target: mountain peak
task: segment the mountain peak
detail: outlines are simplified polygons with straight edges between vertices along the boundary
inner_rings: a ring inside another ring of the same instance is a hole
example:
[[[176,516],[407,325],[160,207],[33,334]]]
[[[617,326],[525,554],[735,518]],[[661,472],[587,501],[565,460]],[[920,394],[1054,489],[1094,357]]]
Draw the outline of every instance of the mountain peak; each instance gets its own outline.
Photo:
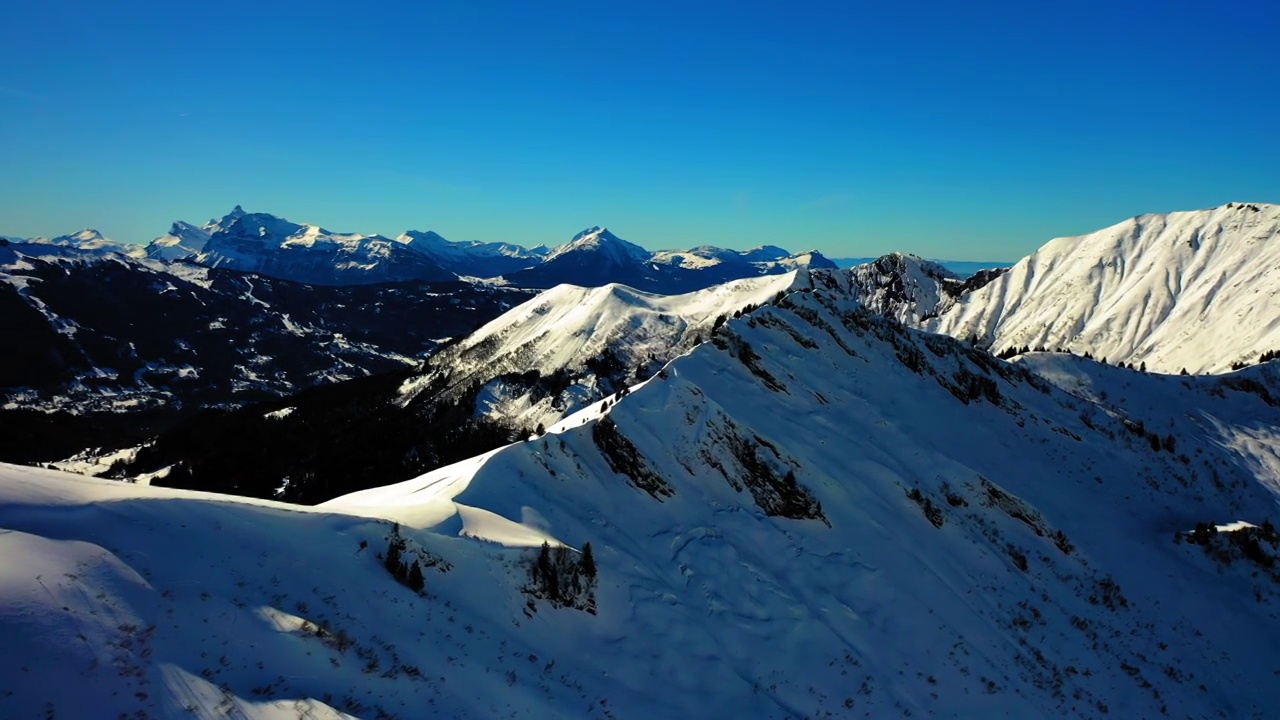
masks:
[[[574,235],[570,242],[575,242],[593,237],[608,240],[620,240],[605,227],[599,226],[591,226]]]
[[[86,228],[75,233],[58,237],[54,239],[55,242],[60,241],[69,241],[75,243],[81,243],[103,241],[107,239],[97,230],[92,228]]]
[[[568,242],[558,247],[548,256],[548,260],[577,251],[605,252],[613,259],[620,262],[648,260],[650,253],[641,247],[620,238],[609,231],[606,227],[592,226],[578,233]]]
[[[407,244],[442,245],[450,245],[454,244],[435,231],[430,230],[426,231],[408,230],[395,239]]]

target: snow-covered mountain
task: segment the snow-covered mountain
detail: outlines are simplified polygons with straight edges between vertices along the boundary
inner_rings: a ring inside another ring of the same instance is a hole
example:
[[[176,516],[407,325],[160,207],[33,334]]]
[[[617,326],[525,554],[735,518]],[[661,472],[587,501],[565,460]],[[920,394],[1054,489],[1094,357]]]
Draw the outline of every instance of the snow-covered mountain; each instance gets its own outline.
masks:
[[[966,279],[980,272],[998,270],[1010,267],[1013,263],[997,261],[962,261],[938,259],[929,259],[928,262],[941,266],[960,279]],[[861,257],[857,258],[832,258],[831,260],[838,268],[850,268],[872,262],[880,258],[868,257]]]
[[[159,430],[156,420],[211,407],[224,407],[293,393],[314,386],[409,366],[447,337],[461,335],[530,296],[526,292],[468,285],[408,284],[337,287],[308,286],[266,277],[128,257],[96,250],[49,244],[9,243],[0,246],[0,335],[11,339],[0,367],[0,459],[51,460],[58,448],[69,453]]]
[[[737,313],[769,301],[801,281],[798,272],[743,280],[684,295],[659,296],[616,285],[593,288],[560,285],[518,306],[427,358],[419,368],[246,407],[218,418],[196,418],[161,435],[114,471],[121,477],[139,477],[165,471],[164,485],[314,503],[357,489],[401,479],[508,444],[655,373],[672,358],[710,337],[715,328]],[[237,446],[236,454],[222,451],[229,442]],[[293,447],[294,453],[278,453],[280,446]]]
[[[714,327],[735,313],[768,302],[796,285],[798,273],[792,273],[740,280],[681,295],[658,295],[615,284],[589,288],[561,284],[484,325],[462,341],[445,348],[431,358],[428,371],[401,386],[402,403],[429,389],[436,396],[445,388],[479,387],[476,410],[527,428],[554,423],[566,414],[651,375],[665,362],[709,337]]]
[[[98,255],[117,254],[133,258],[145,257],[145,249],[135,244],[116,242],[105,237],[96,229],[88,228],[71,234],[55,237],[51,239],[40,237],[26,239],[6,238],[9,242],[22,243],[34,246],[46,246],[50,248],[64,248],[85,253],[90,253]],[[36,253],[43,252],[41,247],[31,247],[27,252]]]
[[[405,243],[381,236],[331,232],[318,226],[298,224],[264,213],[244,213],[238,205],[233,212],[216,223],[216,228],[196,229],[211,231],[190,259],[199,265],[256,273],[293,281],[324,285],[347,285],[413,281],[445,282],[458,280],[457,275],[445,269],[425,254],[413,250]],[[151,255],[175,258],[182,246],[199,244],[199,233],[176,227],[177,232],[154,240]]]
[[[1255,362],[1262,353],[1280,349],[1280,307],[1275,298],[1280,289],[1280,204],[1230,203],[1224,206],[1198,211],[1141,215],[1091,234],[1053,240],[989,284],[962,297],[953,307],[923,324],[923,328],[960,337],[976,337],[997,352],[1019,347],[1067,349],[1118,362],[1145,364],[1148,369],[1164,372],[1222,372],[1239,362]]]
[[[568,242],[553,249],[541,265],[505,276],[509,283],[523,287],[548,288],[567,283],[583,286],[599,286],[613,283],[625,285],[642,291],[669,294],[685,293],[738,279],[763,275],[785,273],[803,267],[823,268],[835,266],[815,251],[794,255],[770,246],[744,251],[702,246],[686,251],[668,251],[652,252],[618,237],[605,228],[591,227],[577,234]]]
[[[529,249],[511,243],[470,241],[460,242],[451,241],[432,231],[423,232],[411,230],[398,236],[397,240],[426,255],[451,272],[463,277],[491,278],[525,269],[540,264],[550,251],[542,245]]]
[[[735,279],[788,272],[801,267],[835,267],[817,252],[794,255],[772,245],[741,252],[703,245],[688,251],[650,252],[600,227],[588,228],[553,250],[541,245],[530,249],[504,242],[453,242],[434,232],[409,230],[393,240],[379,235],[333,233],[317,226],[296,224],[265,213],[246,214],[238,205],[230,214],[201,226],[179,221],[166,234],[153,240],[144,250],[148,257],[169,261],[184,260],[210,267],[222,267],[314,284],[337,285],[412,280],[443,281],[464,278],[502,278],[503,284],[544,290],[564,283],[589,286],[619,283],[650,292],[677,293],[693,291]]]
[[[201,227],[182,221],[175,221],[167,233],[151,241],[145,248],[145,252],[148,257],[160,260],[171,261],[191,259],[203,250],[211,235],[221,228],[216,220]],[[244,214],[238,205],[230,217]]]
[[[947,337],[918,333],[866,311],[846,274],[817,273],[775,302],[722,323],[711,340],[672,360],[653,378],[562,420],[543,435],[403,483],[337,499],[316,510],[84,479],[11,466],[0,469],[0,635],[13,651],[0,656],[0,677],[22,678],[0,697],[0,716],[232,714],[247,717],[626,717],[1270,717],[1280,697],[1276,500],[1263,469],[1280,467],[1280,378],[1269,364],[1224,377],[1157,377],[1060,356],[1027,358],[1054,383]]]

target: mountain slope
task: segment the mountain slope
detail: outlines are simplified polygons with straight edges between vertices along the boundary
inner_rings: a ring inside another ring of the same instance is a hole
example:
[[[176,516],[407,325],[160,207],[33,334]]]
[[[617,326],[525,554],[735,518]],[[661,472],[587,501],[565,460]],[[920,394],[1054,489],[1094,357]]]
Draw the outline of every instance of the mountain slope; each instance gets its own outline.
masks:
[[[601,288],[556,287],[513,309],[426,359],[419,368],[325,388],[216,416],[197,417],[161,435],[116,469],[118,475],[132,477],[164,473],[158,484],[312,503],[352,491],[401,479],[505,445],[656,372],[667,361],[697,344],[730,315],[768,301],[798,282],[796,273],[744,280],[681,296],[657,296],[614,285]],[[224,452],[233,443],[237,453]]]
[[[1208,210],[1139,216],[1086,236],[1056,239],[1021,261],[994,282],[962,298],[952,309],[923,324],[923,328],[960,337],[974,336],[997,352],[1023,346],[1086,351],[1114,362],[1143,363],[1150,369],[1165,372],[1222,372],[1241,361],[1254,362],[1260,354],[1280,348],[1280,313],[1274,296],[1280,289],[1280,205],[1232,203]]]
[[[908,333],[817,290],[726,324],[714,342],[674,361],[658,376],[602,412],[596,407],[567,419],[542,437],[409,482],[332,501],[327,508],[374,513],[445,533],[510,539],[535,529],[575,545],[591,540],[599,564],[621,574],[599,593],[601,612],[616,605],[626,618],[626,634],[608,635],[611,678],[637,662],[634,687],[660,685],[665,693],[639,714],[809,716],[848,711],[936,716],[1266,716],[1278,690],[1266,679],[1277,659],[1276,580],[1242,556],[1225,568],[1174,535],[1200,522],[1275,521],[1275,496],[1255,479],[1253,463],[1277,456],[1279,409],[1248,388],[1218,379],[1161,382],[1165,401],[1117,415],[952,341]],[[1140,421],[1174,435],[1177,449],[1155,448],[1130,426]],[[1238,379],[1275,388],[1276,372],[1269,367]],[[699,658],[696,679],[679,658]]]
[[[407,367],[415,357],[436,347],[443,338],[463,334],[528,296],[522,292],[457,284],[365,285],[341,288],[308,286],[270,278],[56,246],[10,243],[0,248],[0,333],[14,340],[0,369],[0,400],[5,408],[0,429],[0,458],[17,461],[54,460],[96,445],[137,442],[158,427],[152,420],[167,419],[202,408],[225,406],[286,395],[314,385]]]
[[[1275,495],[1257,481],[1254,463],[1276,457],[1280,378],[1269,364],[1224,378],[1151,378],[1074,359],[1050,357],[1059,385],[1110,390],[1106,407],[947,338],[913,332],[866,312],[840,276],[817,274],[815,285],[721,325],[713,340],[670,362],[661,373],[603,408],[597,404],[561,421],[549,433],[396,486],[370,490],[309,510],[0,467],[0,542],[9,561],[0,572],[0,632],[17,651],[0,657],[0,676],[23,680],[0,699],[0,715],[196,714],[440,717],[1122,717],[1270,717],[1280,694],[1271,676],[1280,658],[1275,571],[1248,558],[1227,529],[1195,545],[1194,524],[1276,521]],[[383,566],[392,547],[425,575],[423,596],[397,583]],[[1153,448],[1137,422],[1176,435],[1176,449]],[[593,551],[593,574],[575,551],[535,550],[544,541]],[[1161,400],[1119,404],[1122,386],[1150,396],[1158,381]],[[1261,558],[1277,549],[1262,535]],[[369,516],[401,521],[397,531]]]

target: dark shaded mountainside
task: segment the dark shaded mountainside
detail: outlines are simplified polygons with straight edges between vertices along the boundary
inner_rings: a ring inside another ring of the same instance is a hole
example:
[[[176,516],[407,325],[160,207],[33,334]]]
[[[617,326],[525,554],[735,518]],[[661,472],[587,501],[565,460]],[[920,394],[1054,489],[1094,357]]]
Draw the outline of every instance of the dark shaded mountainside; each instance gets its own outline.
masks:
[[[117,255],[91,256],[69,249],[52,250],[14,242],[0,247],[4,283],[0,281],[0,333],[16,339],[0,369],[0,394],[8,404],[0,417],[0,459],[23,462],[56,460],[88,447],[137,443],[182,416],[204,409],[265,400],[311,387],[407,367],[448,337],[462,335],[529,297],[531,293],[458,283],[394,283],[351,286],[313,286],[232,271],[142,262]]]

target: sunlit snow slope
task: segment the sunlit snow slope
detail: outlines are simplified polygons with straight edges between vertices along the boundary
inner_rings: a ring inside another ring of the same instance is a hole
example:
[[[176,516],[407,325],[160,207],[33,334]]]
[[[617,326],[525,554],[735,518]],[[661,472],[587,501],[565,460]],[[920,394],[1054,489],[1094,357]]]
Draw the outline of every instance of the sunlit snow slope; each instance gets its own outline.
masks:
[[[1145,363],[1150,370],[1166,372],[1222,372],[1241,361],[1256,362],[1260,354],[1280,348],[1280,204],[1232,203],[1208,210],[1142,215],[1089,235],[1056,239],[1015,265],[999,279],[961,299],[956,306],[922,325],[928,329],[964,338],[976,336],[997,351],[1021,346],[1070,349],[1114,362]]]
[[[486,324],[467,337],[433,356],[425,373],[405,383],[400,392],[405,404],[424,391],[437,393],[474,384],[483,387],[476,400],[477,411],[524,427],[553,423],[566,413],[649,375],[670,358],[709,337],[714,325],[746,307],[763,304],[799,283],[808,282],[804,270],[735,281],[680,295],[658,295],[615,284],[598,287],[556,286]]]

